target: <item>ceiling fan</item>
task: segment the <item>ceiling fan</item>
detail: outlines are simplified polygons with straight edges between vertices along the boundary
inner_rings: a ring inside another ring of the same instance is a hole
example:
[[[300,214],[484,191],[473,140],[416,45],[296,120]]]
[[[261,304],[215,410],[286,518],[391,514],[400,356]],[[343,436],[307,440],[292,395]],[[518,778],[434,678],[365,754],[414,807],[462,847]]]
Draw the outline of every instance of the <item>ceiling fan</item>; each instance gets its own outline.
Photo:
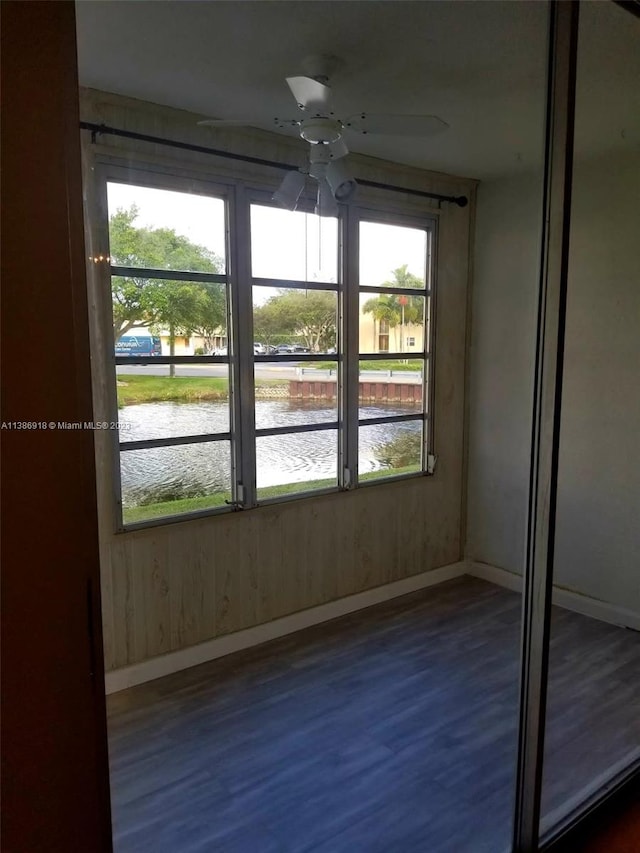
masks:
[[[329,73],[341,63],[336,57],[312,56],[303,61],[309,76],[286,77],[286,82],[302,114],[299,118],[288,119],[274,118],[274,126],[280,129],[294,127],[298,129],[300,137],[310,143],[308,174],[319,182],[316,212],[322,215],[335,215],[337,211],[336,201],[347,201],[355,192],[357,185],[344,164],[338,162],[350,152],[344,138],[345,134],[380,134],[400,136],[429,137],[444,131],[450,126],[440,118],[432,115],[404,115],[359,113],[344,119],[337,116],[333,107],[332,89],[329,85]],[[306,171],[292,171],[287,174],[273,199],[287,209],[294,210],[304,187]],[[210,119],[201,121],[198,125],[215,127],[234,126],[246,126],[255,123],[250,120]]]

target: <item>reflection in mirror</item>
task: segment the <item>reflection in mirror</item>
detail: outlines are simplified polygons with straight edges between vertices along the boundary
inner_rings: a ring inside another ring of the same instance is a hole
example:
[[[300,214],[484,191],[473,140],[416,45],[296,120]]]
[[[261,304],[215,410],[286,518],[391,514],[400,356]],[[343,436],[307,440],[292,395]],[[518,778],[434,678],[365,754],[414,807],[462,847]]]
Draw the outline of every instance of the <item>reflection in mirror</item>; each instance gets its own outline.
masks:
[[[551,621],[547,713],[542,788],[541,833],[554,829],[567,814],[581,810],[640,758],[640,587],[637,558],[640,553],[638,438],[640,434],[639,330],[640,307],[638,235],[640,187],[640,21],[616,3],[580,3],[576,87],[575,134],[568,269],[568,287],[553,580],[556,599]]]

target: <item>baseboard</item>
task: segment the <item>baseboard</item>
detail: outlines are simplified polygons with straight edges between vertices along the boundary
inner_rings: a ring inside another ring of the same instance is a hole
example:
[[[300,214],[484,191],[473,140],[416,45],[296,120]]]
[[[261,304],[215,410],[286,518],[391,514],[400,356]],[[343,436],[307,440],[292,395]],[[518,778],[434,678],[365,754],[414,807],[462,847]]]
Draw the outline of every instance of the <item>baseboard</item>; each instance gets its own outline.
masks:
[[[631,610],[580,594],[560,587],[554,586],[552,594],[553,603],[566,609],[615,625],[640,631],[640,614]],[[467,573],[474,576],[517,592],[522,592],[522,577],[515,573],[487,564],[471,561],[467,561]]]
[[[517,574],[494,566],[489,564],[471,561],[467,561],[467,574],[481,579],[505,588],[518,592],[522,592],[522,577]]]
[[[108,694],[141,684],[292,633],[412,592],[432,586],[468,574],[467,562],[461,561],[308,609],[253,627],[212,639],[203,643],[105,673],[105,689]]]

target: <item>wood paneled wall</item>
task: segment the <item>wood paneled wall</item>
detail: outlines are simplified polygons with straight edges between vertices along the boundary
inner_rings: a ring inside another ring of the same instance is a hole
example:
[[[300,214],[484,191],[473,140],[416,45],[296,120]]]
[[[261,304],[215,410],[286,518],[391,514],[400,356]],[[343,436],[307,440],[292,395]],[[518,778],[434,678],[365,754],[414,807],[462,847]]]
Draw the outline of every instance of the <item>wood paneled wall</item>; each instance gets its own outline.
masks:
[[[456,561],[461,557],[461,527],[466,320],[469,267],[470,216],[475,201],[475,182],[353,156],[350,161],[362,178],[444,193],[469,195],[472,203],[465,209],[445,203],[439,211],[439,225],[436,326],[435,425],[437,464],[435,476],[367,487],[357,491],[313,497],[247,511],[117,534],[114,527],[109,436],[97,434],[98,497],[101,514],[101,541],[106,669],[112,670]],[[197,116],[88,90],[82,98],[82,118],[119,127],[233,150],[286,162],[303,162],[305,146],[293,139],[257,131],[224,131],[215,137],[195,126]],[[167,149],[110,137],[85,146],[89,181],[92,157],[105,154],[181,165],[211,175],[239,174],[237,164],[187,152],[179,156]],[[94,323],[94,381],[96,418],[105,418],[109,384],[106,361],[99,357],[109,330],[109,296],[97,275],[90,291]],[[383,201],[396,207],[435,212],[431,203],[381,191],[359,192],[358,203]],[[267,185],[275,179],[249,166],[254,178]]]

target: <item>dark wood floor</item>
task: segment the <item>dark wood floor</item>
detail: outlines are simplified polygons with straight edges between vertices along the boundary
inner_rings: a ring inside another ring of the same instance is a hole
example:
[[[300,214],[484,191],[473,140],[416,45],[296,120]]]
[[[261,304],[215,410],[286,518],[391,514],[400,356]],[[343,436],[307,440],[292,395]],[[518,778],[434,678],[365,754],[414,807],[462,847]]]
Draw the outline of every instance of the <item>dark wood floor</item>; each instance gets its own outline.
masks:
[[[461,578],[250,650],[109,697],[109,717],[115,850],[119,853],[347,853],[484,853],[500,853],[509,847],[516,740],[520,596],[474,578]],[[640,744],[640,635],[556,608],[552,635],[549,732],[543,808],[549,815]]]

